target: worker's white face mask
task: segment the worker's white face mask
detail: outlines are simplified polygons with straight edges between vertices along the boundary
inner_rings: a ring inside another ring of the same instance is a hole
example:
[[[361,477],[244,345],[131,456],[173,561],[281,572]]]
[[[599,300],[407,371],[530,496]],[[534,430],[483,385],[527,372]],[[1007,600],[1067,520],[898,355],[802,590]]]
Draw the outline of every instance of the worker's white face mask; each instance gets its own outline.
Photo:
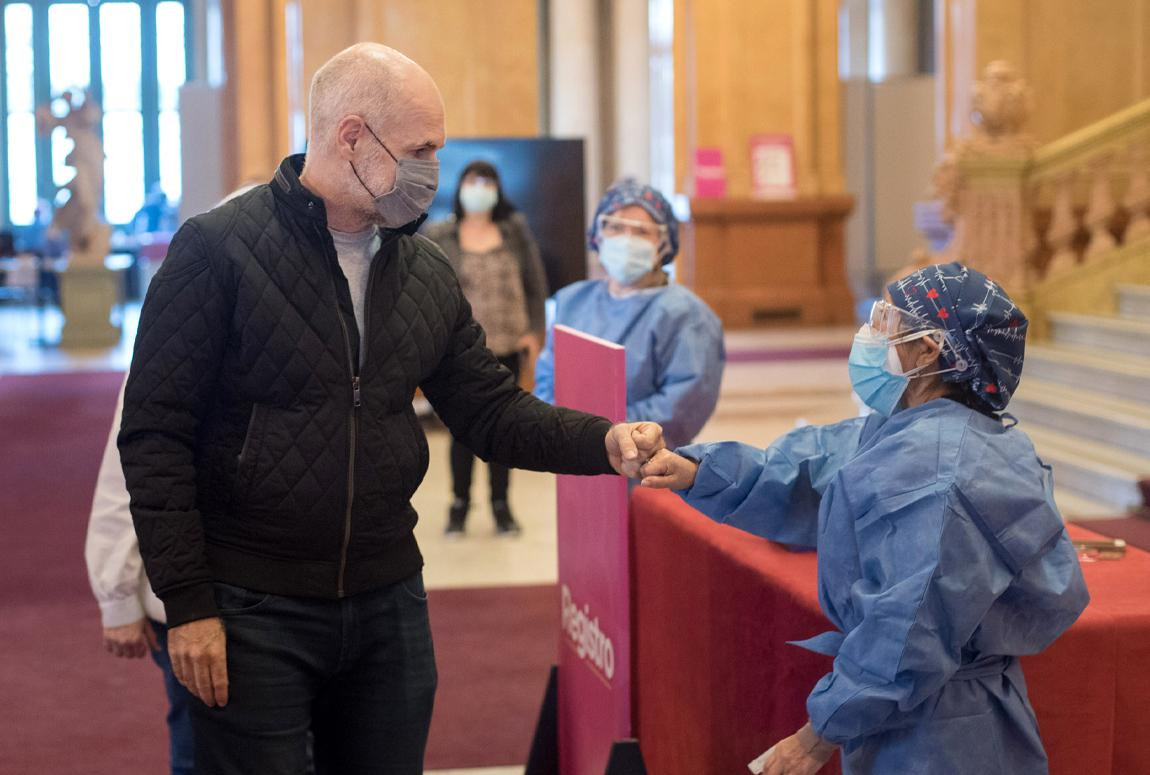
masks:
[[[461,206],[465,213],[482,213],[491,212],[498,202],[498,191],[494,185],[468,183],[461,186],[459,192],[459,198]]]
[[[656,260],[656,248],[648,239],[629,234],[617,235],[600,239],[599,252],[599,260],[610,277],[622,286],[631,286],[654,269]]]

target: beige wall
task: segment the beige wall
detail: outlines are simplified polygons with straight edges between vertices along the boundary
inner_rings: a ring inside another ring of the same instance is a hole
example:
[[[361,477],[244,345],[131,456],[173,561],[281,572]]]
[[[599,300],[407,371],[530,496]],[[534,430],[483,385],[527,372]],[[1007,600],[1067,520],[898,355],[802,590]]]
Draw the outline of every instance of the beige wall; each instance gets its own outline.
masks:
[[[841,90],[837,67],[837,0],[684,0],[676,2],[675,41],[677,179],[682,190],[692,167],[695,147],[722,147],[730,197],[748,196],[751,189],[749,141],[757,133],[788,133],[794,138],[798,182],[801,194],[835,193],[842,190]]]
[[[354,27],[354,40],[373,40],[395,47],[424,66],[437,81],[447,105],[447,136],[530,136],[538,133],[538,90],[539,82],[537,0],[434,0],[389,0],[383,4],[377,0],[345,1],[342,5],[355,7],[359,22]],[[308,6],[317,6],[317,18],[327,18],[341,3],[328,0],[305,0],[304,49],[314,47],[308,36]],[[317,45],[313,56],[319,60],[336,51]],[[309,80],[312,69],[304,73]]]
[[[946,23],[943,42],[948,135],[965,130],[970,98],[965,86],[990,60],[1005,59],[1016,65],[1031,84],[1034,94],[1034,110],[1029,131],[1041,142],[1050,141],[1093,122],[1150,95],[1150,0],[942,0]]]
[[[225,29],[231,133],[235,140],[229,168],[235,170],[233,182],[268,178],[281,158],[289,152],[289,115],[293,107],[306,109],[306,91],[312,75],[330,56],[358,41],[375,41],[394,46],[424,66],[437,81],[446,103],[448,136],[530,136],[538,133],[539,95],[538,17],[536,0],[389,0],[385,3],[374,0],[221,0]],[[293,6],[301,13],[300,37],[290,41],[284,23],[286,9]],[[302,76],[297,89],[289,88],[288,60],[296,56]]]
[[[290,147],[288,128],[291,109],[306,108],[306,90],[312,74],[331,55],[358,40],[376,40],[397,47],[424,65],[438,81],[446,101],[448,136],[531,136],[539,131],[538,0],[221,0],[227,49],[230,161],[235,183],[251,178],[266,178]],[[838,0],[675,0],[675,143],[677,188],[687,190],[695,147],[715,146],[723,148],[731,196],[750,194],[749,137],[759,132],[782,132],[794,136],[799,190],[807,195],[843,191],[842,92],[838,77]],[[1041,141],[1051,140],[1150,95],[1150,0],[938,0],[942,29],[939,109],[943,128],[940,143],[966,130],[970,82],[988,61],[1003,57],[1016,63],[1033,84],[1035,112],[1030,131]],[[295,8],[302,18],[298,39],[289,40],[284,26],[285,10]],[[296,56],[299,76],[293,89],[286,63]]]
[[[225,66],[227,77],[224,100],[225,142],[224,165],[229,174],[225,182],[229,190],[246,181],[268,179],[279,160],[287,152],[286,125],[286,94],[276,53],[283,51],[283,8],[288,0],[220,0],[223,31]]]

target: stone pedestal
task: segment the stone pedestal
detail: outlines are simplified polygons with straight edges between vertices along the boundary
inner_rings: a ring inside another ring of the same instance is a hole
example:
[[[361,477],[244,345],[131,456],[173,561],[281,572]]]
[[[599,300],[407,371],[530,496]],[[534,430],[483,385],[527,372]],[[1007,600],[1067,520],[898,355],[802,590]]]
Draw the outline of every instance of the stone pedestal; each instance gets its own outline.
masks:
[[[72,266],[59,275],[61,306],[66,320],[61,336],[61,347],[72,349],[111,347],[119,343],[121,335],[120,327],[110,322],[112,308],[117,303],[122,282],[119,272],[102,267],[84,267]]]

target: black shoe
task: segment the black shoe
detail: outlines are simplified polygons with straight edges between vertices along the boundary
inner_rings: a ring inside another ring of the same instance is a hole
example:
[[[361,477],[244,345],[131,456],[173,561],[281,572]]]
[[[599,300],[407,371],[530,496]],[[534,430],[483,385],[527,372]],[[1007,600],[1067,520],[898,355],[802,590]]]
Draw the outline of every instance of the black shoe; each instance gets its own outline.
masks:
[[[522,529],[511,513],[507,501],[502,500],[492,502],[492,510],[496,523],[496,534],[502,536],[516,536],[522,533]]]
[[[469,502],[463,499],[456,498],[453,502],[449,511],[449,520],[445,530],[446,537],[462,537],[465,532],[465,521],[467,513],[469,509]]]

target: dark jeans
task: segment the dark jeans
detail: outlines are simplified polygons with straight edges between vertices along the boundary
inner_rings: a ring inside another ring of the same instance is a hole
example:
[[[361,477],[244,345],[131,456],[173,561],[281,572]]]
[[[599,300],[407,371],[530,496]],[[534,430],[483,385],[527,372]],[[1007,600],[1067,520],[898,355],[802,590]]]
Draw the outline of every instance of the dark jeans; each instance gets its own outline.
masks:
[[[469,502],[475,456],[472,451],[453,437],[450,452],[450,457],[454,497]],[[488,463],[491,501],[507,501],[509,482],[509,469],[505,466],[494,463]],[[521,358],[519,352],[511,355],[498,357],[499,362],[511,371],[517,382],[520,374]]]
[[[423,580],[419,574],[390,587],[340,600],[320,600],[273,595],[216,583],[216,596],[227,635],[229,702],[225,708],[209,708],[198,701],[194,703],[197,772],[215,775],[300,775],[309,771],[308,730],[313,730],[314,771],[320,775],[369,773],[395,775],[421,775],[437,679]]]
[[[165,688],[168,700],[168,711],[166,719],[169,730],[170,746],[170,759],[172,775],[189,775],[193,774],[194,744],[191,715],[192,702],[198,702],[176,679],[172,670],[167,648],[167,629],[164,624],[148,620],[155,634],[160,650],[151,653],[152,658],[163,672]]]

